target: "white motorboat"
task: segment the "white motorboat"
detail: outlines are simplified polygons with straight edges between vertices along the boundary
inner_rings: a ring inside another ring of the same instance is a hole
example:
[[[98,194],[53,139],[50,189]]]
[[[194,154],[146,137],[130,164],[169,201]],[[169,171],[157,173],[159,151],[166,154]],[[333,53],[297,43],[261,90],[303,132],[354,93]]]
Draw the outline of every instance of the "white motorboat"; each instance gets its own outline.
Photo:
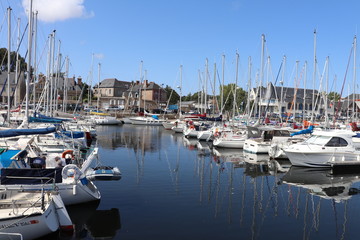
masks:
[[[303,142],[292,145],[285,149],[284,150],[291,163],[295,166],[314,167],[319,167],[317,168],[326,167],[360,165],[360,151],[356,150],[352,138],[354,134],[353,132],[344,130],[334,130],[330,131],[315,131],[312,136]]]
[[[1,197],[0,202],[0,239],[33,239],[41,237],[56,231],[59,229],[73,230],[73,225],[60,196],[54,192],[39,192],[19,190],[0,190]]]
[[[248,139],[245,140],[244,145],[243,147],[244,151],[254,153],[268,153],[271,145],[273,143],[277,143],[287,141],[290,137],[290,133],[288,128],[266,127],[252,127],[248,126]]]
[[[93,118],[93,122],[94,121],[96,125],[118,125],[122,123],[122,122],[115,117],[109,116],[97,116]]]
[[[131,120],[133,125],[143,125],[158,126],[162,126],[162,123],[166,121],[165,120],[157,119],[152,117],[142,116],[137,116],[139,117],[134,117],[129,119]]]

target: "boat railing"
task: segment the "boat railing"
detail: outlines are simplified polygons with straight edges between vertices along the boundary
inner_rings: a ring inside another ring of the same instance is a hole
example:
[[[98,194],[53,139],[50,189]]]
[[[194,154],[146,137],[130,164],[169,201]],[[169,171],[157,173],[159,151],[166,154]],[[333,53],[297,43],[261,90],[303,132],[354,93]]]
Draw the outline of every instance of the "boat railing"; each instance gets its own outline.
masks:
[[[42,211],[45,211],[45,199],[46,193],[53,192],[51,191],[46,191],[43,187],[40,191],[41,191],[41,195],[35,196],[32,199],[34,200],[29,200],[27,195],[23,196],[20,194],[25,194],[30,193],[35,194],[39,194],[39,191],[39,190],[32,189],[34,190],[23,190],[17,193],[21,195],[16,199],[2,199],[0,200],[1,206],[1,208],[12,208],[14,213],[15,212],[19,212],[19,208],[23,208],[22,215],[26,214],[27,211],[32,208],[38,208],[40,207]],[[46,200],[49,200],[49,196],[48,194],[48,199]],[[13,190],[7,190],[10,191],[15,191]]]
[[[20,179],[37,180],[41,180],[41,187],[35,189],[44,189],[45,185],[50,184],[52,184],[52,188],[50,188],[52,190],[57,190],[56,181],[57,180],[53,177],[49,177],[33,176],[5,176],[5,178],[12,179]],[[10,184],[11,185],[7,185],[6,189],[18,189],[18,187],[14,186],[14,188],[11,188],[12,185]],[[19,184],[22,185],[33,185],[31,184]],[[49,190],[49,188],[49,187],[47,187],[45,188]]]

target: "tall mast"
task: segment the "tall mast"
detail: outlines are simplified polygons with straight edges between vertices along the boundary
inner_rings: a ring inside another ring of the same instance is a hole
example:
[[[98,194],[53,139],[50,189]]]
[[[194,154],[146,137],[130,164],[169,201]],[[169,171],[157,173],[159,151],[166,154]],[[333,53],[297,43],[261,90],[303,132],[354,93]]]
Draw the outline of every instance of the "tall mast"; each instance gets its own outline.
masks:
[[[25,111],[26,121],[28,121],[29,113],[29,105],[28,107],[29,99],[29,89],[31,69],[31,62],[32,44],[32,0],[28,0],[30,1],[29,8],[29,20],[28,39],[28,62],[27,67],[26,86],[26,106]]]
[[[198,70],[198,92],[199,90],[198,95],[198,102],[197,107],[198,105],[197,109],[198,113],[201,113],[202,107],[202,93],[201,72],[199,68]]]
[[[262,34],[262,42],[261,55],[261,59],[260,76],[259,93],[259,120],[261,117],[261,113],[262,113],[261,109],[262,99],[262,88],[264,73],[263,74],[264,62],[264,55],[265,41],[265,36],[266,35]]]
[[[93,77],[93,69],[94,65],[93,67],[94,59],[94,52],[92,55],[91,66],[90,75],[90,79],[89,79],[90,81],[88,89],[88,105],[91,106],[92,104],[91,89]]]
[[[54,86],[54,68],[55,62],[54,64],[55,56],[55,35],[56,31],[54,30],[52,34],[51,43],[51,51],[50,55],[51,59],[50,72],[50,109],[50,116],[53,116],[53,107],[54,101],[53,103],[54,91],[55,91]]]
[[[249,120],[251,116],[250,115],[250,99],[251,83],[251,69],[252,67],[251,58],[249,55],[248,60],[248,77],[247,92],[248,92],[246,108],[248,109],[246,111],[248,115],[248,120]]]
[[[238,71],[239,59],[239,55],[237,51],[236,54],[236,71],[235,80],[234,95],[233,112],[233,119],[235,119],[236,109],[237,103],[236,99],[237,101],[237,94],[238,78]]]
[[[10,109],[11,105],[10,100],[10,74],[11,68],[10,70],[11,52],[11,10],[13,10],[9,7],[7,10],[8,14],[8,40],[7,59],[7,92],[8,98],[7,96],[8,101],[7,114],[7,118],[9,125],[10,123]]]
[[[179,109],[179,118],[181,118],[182,114],[182,73],[183,65],[180,65],[180,88],[179,86],[180,93],[180,97],[179,106],[180,104]]]
[[[315,107],[316,109],[315,102],[315,90],[316,72],[316,66],[317,62],[316,53],[316,28],[314,31],[314,44],[313,61],[313,75],[312,79],[313,81],[313,86],[312,103],[312,108],[311,121],[312,123],[314,119]]]
[[[69,65],[69,60],[68,56],[66,56],[65,61],[65,74],[64,78],[63,95],[63,112],[66,112],[67,106],[67,97],[68,81]]]
[[[224,82],[225,76],[224,78],[225,74],[225,56],[223,53],[222,58],[222,84],[220,90],[221,88],[221,94],[220,92],[221,96],[220,98],[221,104],[221,114],[223,110],[224,90]]]
[[[208,60],[206,57],[206,62],[205,75],[204,90],[204,108],[203,113],[206,113],[208,107],[207,106],[207,90],[208,74]]]
[[[54,93],[55,110],[57,111],[58,109],[58,86],[59,76],[61,69],[61,62],[62,56],[60,52],[61,41],[59,39],[58,50],[57,65],[56,72],[56,76],[54,86],[55,95]]]
[[[286,57],[284,54],[283,59],[283,63],[282,76],[282,80],[280,81],[281,87],[281,91],[280,102],[279,107],[280,105],[280,113],[279,111],[280,118],[281,123],[282,121],[282,107],[284,102],[283,97],[283,89],[285,76],[286,62]]]
[[[141,61],[140,64],[140,72],[139,87],[138,102],[138,112],[140,112],[141,104],[141,96],[142,80],[142,75],[143,61]],[[144,114],[145,112],[145,105],[144,107]]]
[[[216,97],[216,71],[217,73],[216,67],[216,63],[214,63],[214,79],[213,94],[213,100],[212,98],[213,106],[213,114],[215,114],[215,105],[217,101],[215,101]]]
[[[296,103],[297,105],[296,98],[297,98],[295,93],[294,97],[293,112],[293,120],[295,124],[296,120]],[[295,79],[294,86],[295,91],[297,91],[297,87],[298,73],[298,69],[299,61],[296,61],[296,75],[294,79]]]
[[[325,108],[325,121],[326,127],[330,127],[327,125],[329,124],[328,111],[328,86],[329,70],[329,56],[327,56],[326,59],[326,86],[324,102]]]
[[[144,79],[143,83],[144,89],[143,87],[144,91],[143,97],[144,99],[144,112],[145,114],[146,104],[146,100],[147,84],[147,70],[144,70]]]
[[[34,32],[33,30],[34,36],[34,70],[33,87],[33,100],[34,108],[35,110],[36,98],[36,89],[37,71],[37,53],[36,55],[37,49],[37,33],[38,13],[36,10],[34,20]]]
[[[307,73],[307,61],[305,61],[305,67],[304,65],[305,70],[304,83],[303,101],[303,124],[305,120],[306,101],[306,89]]]
[[[46,115],[50,114],[49,113],[50,107],[49,109],[50,103],[50,87],[51,69],[50,71],[51,65],[51,53],[52,37],[52,33],[50,33],[48,39],[48,50],[47,59],[46,80],[45,84],[46,98],[46,103],[45,101],[46,107]]]
[[[19,54],[20,36],[20,18],[18,18],[17,21],[17,31],[18,29],[17,36],[17,48],[16,55],[15,78],[15,85],[14,100],[14,106],[16,106],[18,105],[17,100],[17,85],[18,81],[19,67]]]
[[[100,77],[101,65],[102,64],[98,63],[98,89],[97,104],[97,110],[99,110],[99,106],[100,96],[99,91]]]
[[[355,35],[354,37],[354,51],[354,55],[353,62],[354,60],[353,67],[353,72],[354,70],[353,79],[353,87],[354,85],[353,89],[354,93],[353,98],[353,121],[356,121],[358,116],[357,115],[357,108],[355,103],[356,97],[357,93],[356,95],[357,90],[356,85],[356,55],[357,39]]]

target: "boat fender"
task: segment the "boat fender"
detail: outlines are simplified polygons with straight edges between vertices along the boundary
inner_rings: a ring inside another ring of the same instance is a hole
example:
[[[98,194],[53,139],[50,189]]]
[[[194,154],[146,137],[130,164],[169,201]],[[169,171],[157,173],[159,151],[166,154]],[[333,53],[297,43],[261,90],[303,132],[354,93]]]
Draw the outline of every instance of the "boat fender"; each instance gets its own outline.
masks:
[[[76,181],[81,178],[82,173],[80,169],[74,164],[67,164],[62,170],[62,178],[64,179],[71,178],[69,179],[74,179]]]

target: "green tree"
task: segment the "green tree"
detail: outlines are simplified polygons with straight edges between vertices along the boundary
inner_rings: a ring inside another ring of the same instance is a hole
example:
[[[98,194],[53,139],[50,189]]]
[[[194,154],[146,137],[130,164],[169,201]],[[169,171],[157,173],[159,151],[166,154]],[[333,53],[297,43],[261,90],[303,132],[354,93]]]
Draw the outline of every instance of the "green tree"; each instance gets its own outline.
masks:
[[[334,100],[335,102],[339,100],[340,98],[340,94],[339,94],[335,92],[331,92],[328,94],[328,98],[331,102],[332,101]]]
[[[224,102],[224,110],[232,112],[234,104],[236,104],[235,106],[239,111],[239,109],[243,112],[246,106],[246,100],[247,92],[241,88],[237,87],[236,90],[236,103],[234,100],[234,94],[235,84],[227,84],[229,85],[224,85],[224,98],[223,96]],[[219,101],[219,105],[221,106],[220,99]],[[221,88],[220,86],[220,90],[221,92]]]
[[[177,104],[177,103],[180,99],[180,97],[178,93],[169,86],[168,85],[163,89],[165,90],[167,94],[167,98],[169,102],[170,106],[171,105]]]
[[[7,57],[7,49],[5,48],[0,48],[0,65],[1,71],[7,71],[8,58]],[[10,69],[12,72],[15,71],[16,63],[16,52],[11,52],[10,57],[11,63],[11,67]],[[25,59],[19,54],[20,67],[20,71],[26,71],[27,67],[27,65]]]

